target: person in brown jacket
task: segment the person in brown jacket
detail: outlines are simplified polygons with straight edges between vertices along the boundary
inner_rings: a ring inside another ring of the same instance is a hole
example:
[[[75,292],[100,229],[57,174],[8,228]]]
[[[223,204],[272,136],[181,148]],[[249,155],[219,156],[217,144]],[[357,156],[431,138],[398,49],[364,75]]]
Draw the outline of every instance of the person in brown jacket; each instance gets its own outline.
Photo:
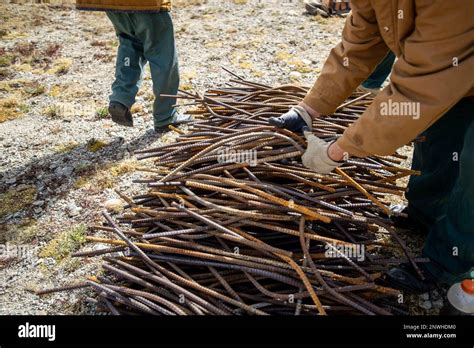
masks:
[[[145,65],[149,63],[152,77],[155,100],[153,108],[155,131],[160,132],[166,130],[168,125],[189,122],[191,117],[179,114],[174,106],[176,102],[176,98],[161,98],[160,94],[176,95],[178,91],[179,77],[178,59],[175,44],[173,24],[170,14],[171,4],[170,0],[76,0],[76,6],[77,10],[104,11],[114,26],[119,42],[115,74],[115,80],[112,86],[112,93],[110,97],[109,112],[114,122],[124,126],[133,126],[133,118],[130,110],[135,101],[137,93],[140,87]]]
[[[406,197],[409,203],[406,209],[409,224],[428,233],[423,252],[432,261],[424,267],[429,281],[419,282],[409,269],[393,269],[386,276],[401,288],[424,292],[442,283],[451,284],[461,279],[474,278],[474,102],[472,97],[474,93],[473,75],[474,69],[474,1],[466,0],[435,1],[429,0],[352,0],[352,14],[346,20],[341,42],[333,48],[316,83],[301,103],[282,116],[270,119],[270,124],[296,131],[312,128],[312,119],[331,114],[369,75],[390,50],[398,57],[392,72],[390,84],[380,93],[362,116],[337,141],[330,143],[307,132],[308,149],[303,158],[303,164],[316,171],[327,173],[344,163],[346,156],[366,157],[372,155],[389,155],[422,135],[425,142],[415,142],[413,169],[421,171],[421,176],[411,176]]]

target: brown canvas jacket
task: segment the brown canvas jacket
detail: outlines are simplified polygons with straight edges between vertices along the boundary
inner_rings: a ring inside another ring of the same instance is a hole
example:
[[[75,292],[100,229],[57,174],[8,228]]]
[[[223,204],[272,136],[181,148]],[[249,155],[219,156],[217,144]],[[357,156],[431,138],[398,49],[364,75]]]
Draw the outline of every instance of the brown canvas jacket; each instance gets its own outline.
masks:
[[[359,120],[348,128],[337,143],[349,154],[362,157],[374,154],[390,155],[398,148],[410,142],[440,118],[463,97],[474,95],[474,0],[352,0],[352,13],[347,19],[340,43],[332,50],[316,83],[303,101],[323,115],[331,114],[371,73],[388,52],[392,50],[398,58],[393,68],[390,85],[381,92]],[[413,114],[402,115],[403,107],[419,106],[419,117]],[[387,116],[386,110],[394,111]]]

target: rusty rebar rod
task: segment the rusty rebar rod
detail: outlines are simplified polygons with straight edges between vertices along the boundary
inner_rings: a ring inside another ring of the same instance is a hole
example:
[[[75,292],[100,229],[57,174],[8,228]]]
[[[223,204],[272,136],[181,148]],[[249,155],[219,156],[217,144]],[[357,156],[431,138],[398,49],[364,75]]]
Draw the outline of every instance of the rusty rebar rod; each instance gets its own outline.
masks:
[[[173,97],[186,99],[196,120],[188,125],[189,132],[171,128],[179,137],[176,142],[136,152],[140,159],[148,159],[146,166],[138,169],[145,176],[135,181],[144,188],[138,196],[130,197],[118,192],[125,203],[123,213],[116,217],[103,213],[107,226],[95,226],[102,233],[113,233],[120,239],[88,237],[89,243],[106,243],[110,248],[75,253],[76,258],[105,255],[104,276],[73,285],[41,292],[61,291],[90,287],[97,293],[96,305],[114,315],[133,313],[172,315],[286,314],[291,315],[357,314],[380,315],[405,313],[396,300],[399,291],[386,287],[381,278],[381,272],[399,263],[409,263],[418,271],[417,263],[425,261],[414,257],[392,227],[387,203],[390,195],[402,195],[407,189],[396,180],[419,173],[399,166],[404,157],[398,154],[350,160],[331,174],[322,175],[304,167],[300,159],[307,143],[301,135],[269,126],[266,118],[284,113],[306,95],[307,88],[289,85],[273,87],[250,81],[231,72],[234,78],[228,87],[213,88],[202,95],[184,91]],[[315,134],[326,140],[337,139],[364,111],[372,101],[368,94],[354,94],[333,114],[314,120]],[[387,256],[395,250],[405,252],[406,258]]]

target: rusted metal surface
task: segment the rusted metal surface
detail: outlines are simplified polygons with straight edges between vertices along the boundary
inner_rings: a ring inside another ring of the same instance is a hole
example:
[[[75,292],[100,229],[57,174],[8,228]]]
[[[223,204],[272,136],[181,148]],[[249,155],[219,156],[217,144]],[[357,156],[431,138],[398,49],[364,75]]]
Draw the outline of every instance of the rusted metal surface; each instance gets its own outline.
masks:
[[[137,198],[119,194],[126,202],[124,214],[113,217],[104,212],[106,227],[98,227],[108,238],[89,237],[89,242],[107,244],[109,249],[78,253],[78,257],[90,257],[110,253],[104,257],[105,276],[88,280],[77,287],[88,286],[98,293],[97,305],[112,314],[134,313],[175,315],[260,315],[393,314],[404,313],[398,302],[399,292],[386,286],[381,276],[383,270],[403,262],[414,265],[425,260],[415,259],[391,227],[387,197],[391,194],[403,195],[405,188],[397,184],[396,180],[415,173],[399,166],[403,157],[398,155],[351,160],[330,175],[321,175],[303,167],[300,158],[307,144],[302,135],[267,126],[268,117],[282,114],[305,96],[306,89],[290,85],[273,88],[235,76],[229,87],[212,89],[202,96],[182,91],[179,96],[197,107],[190,112],[197,117],[186,134],[173,128],[180,136],[175,143],[141,151],[137,156],[149,160],[142,170],[145,176],[138,181],[145,189]],[[313,121],[316,135],[328,141],[337,139],[349,125],[359,117],[371,101],[368,95],[355,95],[340,107],[335,114]],[[391,260],[384,251],[399,248],[399,255]],[[382,237],[394,234],[395,243]],[[359,253],[347,254],[348,248]]]

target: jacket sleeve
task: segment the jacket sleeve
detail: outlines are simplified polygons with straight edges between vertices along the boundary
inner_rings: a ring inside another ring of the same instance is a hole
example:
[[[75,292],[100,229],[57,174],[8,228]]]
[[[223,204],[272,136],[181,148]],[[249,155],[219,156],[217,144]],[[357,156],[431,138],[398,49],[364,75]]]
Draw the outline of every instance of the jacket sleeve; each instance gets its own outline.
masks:
[[[410,142],[439,119],[462,98],[473,94],[474,48],[474,31],[472,19],[474,12],[474,2],[460,0],[440,1],[416,0],[416,26],[411,34],[405,39],[403,53],[394,66],[391,77],[391,83],[376,98],[360,119],[348,128],[338,143],[346,152],[359,157],[363,157],[374,154],[383,155],[390,155],[398,148]]]
[[[380,33],[374,10],[369,0],[352,1],[352,12],[346,21],[342,36],[342,40],[331,52],[316,83],[306,96],[304,102],[322,114],[327,115],[333,113],[339,105],[347,99],[352,93],[371,73],[382,59],[388,54],[389,50],[384,42]]]

